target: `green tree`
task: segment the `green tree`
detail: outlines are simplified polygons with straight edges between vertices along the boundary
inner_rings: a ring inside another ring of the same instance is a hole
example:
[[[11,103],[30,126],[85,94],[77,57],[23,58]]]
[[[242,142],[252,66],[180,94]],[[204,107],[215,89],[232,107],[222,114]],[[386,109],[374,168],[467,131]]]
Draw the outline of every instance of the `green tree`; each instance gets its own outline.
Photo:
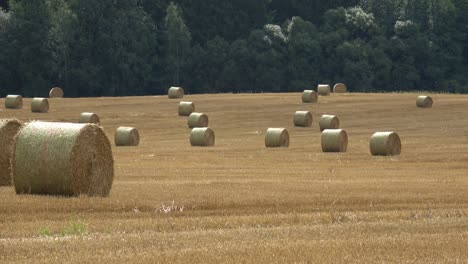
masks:
[[[168,6],[165,20],[165,24],[167,32],[167,54],[166,65],[169,70],[169,72],[172,76],[171,80],[173,85],[181,85],[181,75],[182,69],[186,63],[185,58],[188,53],[190,48],[191,36],[190,32],[183,19],[181,12],[176,4],[172,2]]]

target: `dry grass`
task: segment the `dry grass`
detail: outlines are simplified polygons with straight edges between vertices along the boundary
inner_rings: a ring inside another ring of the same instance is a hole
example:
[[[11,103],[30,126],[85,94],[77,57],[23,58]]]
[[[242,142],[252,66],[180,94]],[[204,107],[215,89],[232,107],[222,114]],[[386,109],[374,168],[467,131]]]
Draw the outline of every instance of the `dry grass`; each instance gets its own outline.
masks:
[[[248,263],[296,262],[363,263],[389,262],[398,263],[468,263],[468,96],[452,95],[431,95],[438,103],[431,109],[416,108],[414,104],[415,94],[344,94],[322,97],[318,105],[301,104],[301,94],[292,94],[226,95],[192,95],[186,96],[210,116],[210,127],[216,131],[216,146],[212,148],[192,148],[190,144],[186,118],[178,116],[176,109],[178,102],[162,97],[63,99],[55,103],[48,115],[30,113],[29,109],[17,110],[1,109],[1,117],[16,117],[23,121],[38,119],[76,122],[76,116],[84,110],[100,113],[101,123],[110,138],[120,124],[138,127],[142,135],[140,147],[114,148],[115,178],[110,198],[63,198],[40,196],[16,196],[12,187],[0,187],[0,263],[32,262],[40,263],[87,262],[113,263],[117,262]],[[310,110],[317,121],[322,114],[332,112],[340,117],[341,127],[347,130],[349,137],[347,153],[321,153],[319,122],[308,128],[293,127],[290,114],[297,110]],[[375,131],[398,131],[402,142],[402,155],[390,157],[373,157],[369,152],[369,138]],[[284,127],[289,130],[291,143],[288,149],[268,149],[264,147],[264,131],[269,127]],[[26,105],[32,99],[24,99]]]

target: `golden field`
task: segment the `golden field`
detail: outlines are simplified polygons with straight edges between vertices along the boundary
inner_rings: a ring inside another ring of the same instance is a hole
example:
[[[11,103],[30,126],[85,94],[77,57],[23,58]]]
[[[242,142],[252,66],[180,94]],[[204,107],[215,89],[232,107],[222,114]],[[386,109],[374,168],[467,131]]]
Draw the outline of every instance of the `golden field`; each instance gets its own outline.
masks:
[[[112,143],[115,129],[119,126],[133,126],[139,129],[141,139],[139,147],[113,147],[115,176],[110,198],[76,198],[16,195],[12,187],[0,187],[0,263],[169,263],[468,263],[468,95],[432,94],[434,106],[428,110],[415,107],[416,94],[409,93],[373,94],[333,94],[328,97],[319,97],[319,104],[303,104],[299,93],[285,94],[252,94],[188,95],[181,100],[194,102],[197,111],[206,113],[216,136],[216,146],[211,148],[190,147],[186,117],[177,116],[178,100],[170,100],[166,96],[109,98],[49,99],[50,110],[48,114],[31,113],[29,107],[31,99],[24,99],[24,108],[20,110],[4,109],[1,99],[0,118],[16,117],[22,121],[37,120],[76,122],[81,112],[94,112],[100,115],[101,124]],[[321,153],[318,119],[323,114],[336,114],[349,137],[348,153]],[[397,131],[402,141],[402,155],[390,157],[372,157],[369,151],[369,138],[376,131]],[[264,147],[264,133],[268,127],[286,127],[290,135],[290,148],[268,149]],[[314,118],[312,128],[294,128],[293,113],[298,110],[311,110]]]

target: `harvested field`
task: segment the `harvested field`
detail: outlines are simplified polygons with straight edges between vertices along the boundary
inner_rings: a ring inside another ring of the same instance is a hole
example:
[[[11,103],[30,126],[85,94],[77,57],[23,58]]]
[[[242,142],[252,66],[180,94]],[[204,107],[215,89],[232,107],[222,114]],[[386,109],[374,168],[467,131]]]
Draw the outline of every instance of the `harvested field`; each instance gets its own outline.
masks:
[[[179,101],[167,99],[167,95],[154,97],[63,99],[56,101],[48,114],[31,113],[29,109],[1,109],[0,118],[17,118],[23,122],[36,119],[48,121],[74,122],[82,111],[99,112],[101,124],[109,138],[113,138],[114,130],[121,125],[137,127],[141,135],[139,147],[117,148],[112,144],[115,168],[114,182],[109,198],[78,197],[74,198],[16,195],[13,187],[0,187],[0,263],[49,263],[80,262],[117,263],[171,262],[194,263],[290,263],[294,262],[339,263],[429,263],[434,262],[468,263],[468,95],[429,94],[438,103],[427,109],[415,107],[416,94],[335,94],[320,98],[319,104],[302,104],[301,93],[284,94],[254,94],[186,95],[183,100],[194,101],[210,118],[210,126],[216,133],[216,146],[209,148],[190,147],[186,117],[179,117],[176,111]],[[291,120],[291,114],[298,110],[309,110],[317,121],[322,114],[333,113],[340,117],[340,127],[347,131],[349,140],[347,153],[322,153],[321,148],[321,134],[316,121],[310,128],[295,127]],[[398,131],[402,146],[401,155],[388,157],[372,156],[369,150],[369,138],[376,131]],[[291,136],[289,148],[266,148],[263,143],[267,127],[285,127]],[[24,98],[24,104],[29,105],[32,99]]]

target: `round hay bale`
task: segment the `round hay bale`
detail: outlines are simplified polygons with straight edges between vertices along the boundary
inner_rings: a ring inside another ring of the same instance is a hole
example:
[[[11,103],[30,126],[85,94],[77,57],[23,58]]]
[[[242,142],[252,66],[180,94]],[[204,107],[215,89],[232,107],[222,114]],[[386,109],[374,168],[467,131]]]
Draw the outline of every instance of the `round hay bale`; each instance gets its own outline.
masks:
[[[11,171],[10,161],[14,145],[14,140],[17,134],[21,130],[22,124],[18,120],[14,119],[4,119],[0,121],[0,146],[2,146],[2,150],[0,152],[0,186],[7,186],[12,184]]]
[[[74,196],[85,194],[91,196],[108,196],[110,192],[114,175],[112,151],[110,143],[102,128],[93,124],[59,123],[34,121],[28,124],[18,133],[11,162],[12,166],[13,183],[17,194],[40,194]]]
[[[289,135],[288,131],[284,128],[268,128],[266,132],[265,139],[265,145],[267,148],[276,147],[289,147]]]
[[[326,129],[338,129],[339,127],[339,120],[337,116],[333,115],[322,115],[319,121],[319,126],[321,131],[323,131]]]
[[[65,95],[64,94],[63,90],[59,87],[56,87],[52,88],[49,92],[49,97],[52,98],[61,98]]]
[[[180,87],[170,87],[168,91],[168,97],[171,99],[178,99],[183,98],[184,94],[184,89]]]
[[[371,136],[370,141],[370,150],[371,154],[375,156],[377,155],[384,156],[399,155],[401,152],[401,143],[400,138],[398,134],[394,132],[376,132]]]
[[[417,107],[426,108],[431,108],[433,104],[433,99],[429,96],[418,96],[416,100],[416,103]]]
[[[206,114],[202,113],[191,113],[188,118],[188,126],[189,128],[202,127],[208,127],[208,117]]]
[[[179,103],[178,112],[179,116],[188,116],[195,111],[195,106],[193,102],[185,102],[183,101]]]
[[[45,98],[33,98],[32,102],[31,103],[31,110],[32,112],[41,113],[47,113],[49,110],[49,103],[47,99]]]
[[[21,109],[23,106],[23,100],[21,95],[7,95],[5,99],[5,108],[14,109]]]
[[[302,94],[302,99],[303,103],[317,103],[318,101],[318,96],[316,92],[312,90],[304,90]]]
[[[82,112],[80,116],[78,124],[79,123],[91,123],[98,124],[100,123],[100,119],[98,115],[94,113],[86,112]]]
[[[115,145],[118,146],[138,146],[140,138],[139,133],[137,129],[132,127],[119,127],[116,129],[115,136]]]
[[[319,84],[317,88],[317,91],[318,95],[325,96],[329,96],[330,94],[330,89],[331,91],[330,85],[324,84]]]
[[[345,84],[341,83],[338,83],[334,85],[333,89],[333,93],[345,93],[347,92],[347,88]]]
[[[214,146],[215,142],[215,135],[214,131],[210,128],[206,127],[196,127],[191,130],[190,139],[190,144],[193,146],[203,146],[205,147],[210,146]]]
[[[325,152],[347,152],[348,138],[346,131],[342,129],[325,129],[322,133],[321,137],[321,141],[322,151]]]
[[[313,119],[311,112],[307,111],[296,111],[294,115],[294,125],[300,127],[309,127],[312,125]]]

